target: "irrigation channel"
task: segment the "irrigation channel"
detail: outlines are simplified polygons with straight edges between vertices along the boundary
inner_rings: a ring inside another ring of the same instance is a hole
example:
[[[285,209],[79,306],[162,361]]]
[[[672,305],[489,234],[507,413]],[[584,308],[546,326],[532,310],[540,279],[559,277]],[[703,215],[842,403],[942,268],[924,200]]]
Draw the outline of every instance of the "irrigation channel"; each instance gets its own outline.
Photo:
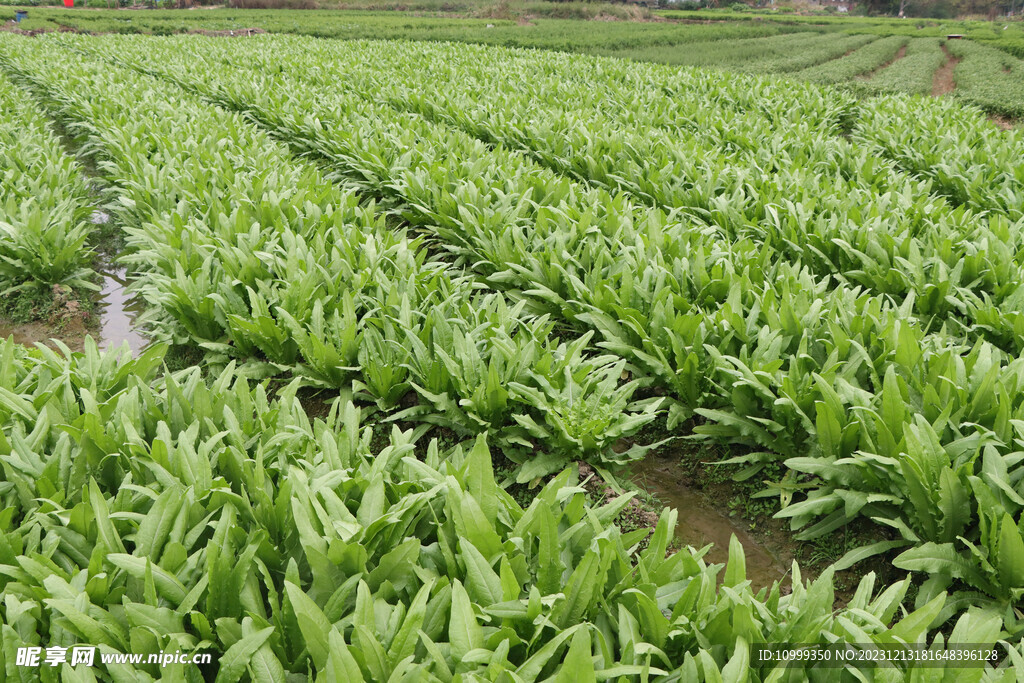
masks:
[[[755,588],[770,587],[774,581],[781,581],[788,575],[788,568],[781,558],[757,541],[746,529],[742,519],[730,517],[722,508],[713,504],[703,493],[688,484],[678,462],[670,458],[648,457],[633,465],[631,469],[632,479],[635,484],[657,498],[667,507],[678,509],[678,522],[676,528],[676,538],[680,546],[690,546],[699,549],[709,544],[714,545],[704,557],[707,563],[726,564],[730,539],[734,534],[744,547],[747,578]]]
[[[101,349],[117,348],[127,341],[131,349],[133,357],[137,357],[150,341],[136,325],[136,321],[143,311],[144,304],[126,291],[127,282],[124,269],[112,266],[107,269],[98,271],[101,281],[101,288],[92,314],[99,317],[98,331],[88,330],[77,320],[63,327],[55,327],[47,322],[14,323],[0,322],[0,338],[13,337],[14,341],[29,346],[39,343],[47,343],[53,338],[59,339],[74,351],[81,351],[86,333],[97,337]]]
[[[127,342],[131,348],[133,357],[137,357],[150,341],[136,326],[136,320],[144,310],[144,302],[126,292],[127,283],[125,270],[119,268],[100,273],[103,283],[97,307],[101,320],[100,331],[100,345],[102,349],[116,348]]]

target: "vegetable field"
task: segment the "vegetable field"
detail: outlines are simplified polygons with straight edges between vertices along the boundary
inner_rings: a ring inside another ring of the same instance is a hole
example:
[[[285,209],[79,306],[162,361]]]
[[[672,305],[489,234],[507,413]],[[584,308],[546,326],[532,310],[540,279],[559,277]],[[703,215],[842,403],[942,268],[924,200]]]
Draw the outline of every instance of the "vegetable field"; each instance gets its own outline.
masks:
[[[939,39],[795,34],[734,40],[737,71],[797,71],[802,82],[571,54],[436,42],[342,41],[270,34],[243,38],[0,34],[1,282],[7,291],[91,284],[88,215],[99,206],[122,236],[120,254],[152,345],[140,353],[0,344],[0,664],[7,681],[372,681],[1019,680],[1024,657],[1024,132],[999,130],[974,106],[898,93],[866,97],[820,85],[935,59]],[[812,579],[795,562],[786,580],[764,588],[748,581],[742,545],[734,539],[724,567],[673,540],[688,511],[665,509],[649,526],[630,522],[637,492],[619,494],[618,478],[665,440],[712,445],[777,508],[799,543],[868,528],[871,536]],[[774,667],[752,656],[753,646],[782,643],[993,647],[999,656],[986,667]],[[215,652],[216,665],[23,666],[18,648],[69,648],[90,644],[102,652]],[[1002,53],[970,42],[957,55],[964,83],[980,83]],[[857,588],[837,599],[834,574],[876,562],[896,567],[892,581],[865,570]],[[778,41],[779,49],[757,69],[743,69],[744,40]],[[797,55],[784,48],[795,39],[815,48]],[[658,444],[645,437],[657,425],[667,433]]]
[[[971,21],[903,20],[887,17],[802,16],[771,11],[755,15],[730,11],[657,11],[653,21],[586,21],[540,17],[529,13],[527,5],[517,5],[518,19],[510,14],[460,16],[417,11],[383,12],[345,10],[308,12],[285,10],[204,9],[203,13],[160,10],[142,12],[99,9],[84,11],[45,7],[33,8],[19,26],[28,32],[47,31],[166,35],[194,33],[241,37],[264,32],[343,39],[380,39],[455,42],[582,53],[681,66],[700,66],[728,71],[767,74],[843,87],[863,97],[890,92],[957,97],[998,117],[1018,120],[1024,117],[1024,94],[1020,75],[1024,69],[1024,21]],[[629,13],[627,8],[579,2],[571,7],[602,18],[615,19],[604,10]],[[948,34],[963,34],[967,40],[946,42]],[[540,3],[546,11],[557,9]]]

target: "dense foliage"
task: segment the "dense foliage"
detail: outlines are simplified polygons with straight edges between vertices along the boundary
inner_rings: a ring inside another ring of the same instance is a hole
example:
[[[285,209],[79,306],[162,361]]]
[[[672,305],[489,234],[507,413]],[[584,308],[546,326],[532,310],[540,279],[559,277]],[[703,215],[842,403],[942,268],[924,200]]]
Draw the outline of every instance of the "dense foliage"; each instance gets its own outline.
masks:
[[[968,41],[950,41],[947,45],[950,52],[960,59],[954,72],[957,88],[957,95],[990,111],[1014,118],[1024,118],[1024,62],[996,49]]]
[[[17,87],[26,115],[52,117],[96,171],[107,209],[126,235],[124,255],[156,340],[200,348],[204,368],[161,373],[162,345],[133,360],[125,352],[70,354],[0,345],[0,607],[6,680],[32,679],[12,658],[22,644],[96,643],[107,651],[209,649],[221,654],[220,680],[454,680],[836,680],[837,671],[770,670],[750,664],[750,644],[786,642],[1006,642],[1004,670],[961,670],[958,680],[1012,680],[1021,661],[1020,595],[1024,592],[1024,313],[1021,309],[1024,141],[957,103],[891,96],[859,101],[847,92],[765,79],[563,54],[432,43],[313,41],[305,37],[258,36],[235,42],[181,37],[0,36],[0,67]],[[676,513],[666,510],[656,528],[623,532],[616,522],[629,497],[595,502],[569,464],[583,458],[603,470],[644,454],[618,446],[663,411],[673,432],[734,448],[745,478],[761,478],[802,540],[820,538],[855,522],[875,524],[878,541],[851,550],[836,569],[880,555],[911,575],[879,590],[869,574],[846,606],[835,607],[831,569],[812,583],[752,590],[736,543],[723,577],[695,551],[668,552]],[[311,387],[337,398],[322,417],[310,418],[296,396]],[[533,491],[525,506],[502,489],[492,458]],[[133,679],[200,680],[195,670],[150,668]],[[848,51],[883,43],[859,38],[829,49]],[[71,182],[53,195],[76,200],[83,186]],[[69,668],[44,675],[83,681]],[[900,668],[872,674],[902,681]]]
[[[898,92],[912,94],[928,95],[932,93],[935,72],[946,62],[947,58],[942,50],[943,40],[936,38],[916,38],[909,41],[904,56],[882,69],[866,82],[858,85],[872,92]]]
[[[846,83],[859,76],[866,76],[894,61],[910,40],[903,36],[891,36],[871,43],[841,58],[808,68],[794,74],[794,77],[829,84]]]
[[[48,290],[57,285],[83,289],[95,288],[91,267],[92,253],[84,246],[91,228],[88,222],[93,201],[80,169],[74,161],[63,153],[60,142],[24,93],[0,75],[0,228],[0,293],[6,298],[25,290]]]
[[[125,351],[102,354],[92,345],[75,358],[0,342],[2,504],[5,529],[0,530],[1,666],[7,681],[92,680],[93,671],[105,680],[203,680],[195,666],[27,668],[15,665],[15,649],[23,645],[90,643],[104,652],[199,650],[220,653],[217,681],[315,680],[512,680],[759,680],[769,672],[750,667],[748,644],[763,642],[919,642],[946,599],[941,594],[922,609],[892,623],[910,580],[876,595],[869,575],[847,607],[835,611],[829,574],[805,586],[794,566],[793,593],[751,592],[739,544],[733,546],[724,576],[689,551],[665,555],[677,514],[666,510],[645,550],[636,549],[646,530],[624,534],[611,522],[628,498],[592,508],[569,470],[551,480],[524,510],[496,485],[485,440],[442,453],[435,442],[418,451],[415,434],[394,428],[379,447],[352,403],[338,403],[324,419],[308,419],[290,386],[272,398],[228,367],[209,385],[197,369],[155,379],[163,349],[155,346],[135,361]],[[974,611],[960,618],[951,637],[990,644],[999,636],[998,619]]]
[[[168,97],[148,75],[113,72],[100,63],[79,66],[75,56],[52,53],[44,61],[65,74],[46,80],[32,80],[86,152],[95,156],[114,196],[110,209],[127,227],[125,263],[141,274],[134,289],[152,306],[148,320],[155,339],[199,345],[213,364],[238,359],[249,376],[270,376],[286,371],[301,375],[309,385],[350,390],[384,410],[394,409],[409,392],[419,396],[400,417],[448,427],[459,433],[483,427],[499,434],[512,455],[517,448],[534,455],[521,478],[533,478],[588,452],[598,459],[617,459],[610,446],[652,420],[658,400],[630,404],[635,384],[618,385],[624,361],[588,353],[587,338],[564,342],[557,339],[548,318],[522,315],[522,309],[493,294],[477,292],[474,284],[429,256],[418,241],[389,230],[373,206],[361,206],[353,193],[338,194],[315,169],[289,159],[287,151],[234,115],[204,106],[186,94]],[[98,88],[107,94],[98,101],[89,94]]]
[[[726,211],[736,205],[734,190],[693,205],[689,194],[655,202],[653,209],[630,206],[626,196],[657,198],[607,152],[565,146],[573,138],[550,127],[531,133],[528,121],[559,121],[526,87],[500,89],[478,83],[472,67],[487,61],[415,54],[448,49],[425,46],[400,50],[386,44],[312,45],[273,40],[274,48],[254,53],[248,43],[209,43],[206,64],[189,60],[172,43],[161,53],[157,71],[247,114],[347,181],[394,204],[405,217],[448,243],[488,284],[599,335],[647,384],[669,392],[671,414],[679,421],[697,413],[710,421],[698,430],[710,437],[748,444],[756,453],[744,459],[755,469],[777,457],[794,471],[777,484],[784,500],[800,499],[784,512],[811,539],[863,515],[897,529],[896,536],[852,553],[845,564],[875,553],[909,545],[896,564],[930,573],[929,591],[961,581],[978,592],[974,600],[1007,607],[1018,587],[990,529],[1018,532],[1016,525],[1024,506],[1011,495],[993,497],[976,482],[1015,481],[1016,411],[1024,409],[1017,354],[1004,355],[999,346],[1019,347],[1020,314],[1013,303],[1017,277],[984,275],[1015,267],[1017,251],[1005,247],[1017,232],[1019,200],[989,215],[973,212],[954,194],[929,199],[902,219],[899,206],[888,202],[869,212],[879,223],[868,233],[862,219],[836,222],[842,211],[859,211],[861,203],[830,206],[825,201],[849,202],[858,186],[893,192],[877,196],[921,196],[917,179],[896,165],[842,155],[842,142],[829,158],[851,186],[819,193],[811,173],[787,185],[806,188],[807,198],[759,208],[756,194],[747,221],[762,233],[730,232]],[[630,69],[629,99],[615,95],[620,80],[603,74],[565,79],[566,86],[589,94],[601,116],[660,119],[656,107],[635,108],[637,91],[665,92],[668,71]],[[418,84],[454,81],[432,71],[454,67],[474,93],[475,110],[448,85],[443,91],[416,89],[443,112],[449,101],[452,117],[446,121],[502,145],[487,149],[463,133],[372,99],[412,98],[393,73]],[[784,214],[776,206],[807,223],[820,205],[823,226],[842,231],[806,254],[809,264],[860,232],[865,242],[856,266],[820,260],[821,271],[804,263],[805,254],[790,245],[813,244],[813,235],[780,240]],[[835,132],[845,124],[849,102],[824,100],[804,125]],[[506,150],[504,143],[536,152],[543,160],[566,159],[581,166],[557,168],[564,176]],[[713,87],[728,108],[729,85],[697,75],[678,91]],[[607,185],[611,178],[624,183],[618,196],[565,181],[565,174]],[[583,142],[626,126],[572,127]],[[870,253],[878,257],[905,249],[906,263],[886,258],[870,278]],[[907,220],[894,246],[880,249],[876,240]],[[658,248],[628,225],[658,226]],[[551,99],[579,111],[581,98],[552,92]],[[131,41],[119,40],[109,54],[131,60]],[[672,98],[664,115],[678,121],[685,103]],[[963,255],[952,256],[950,237],[962,230]],[[138,67],[155,46],[136,40]],[[919,275],[880,280],[904,267],[920,268]],[[644,265],[621,270],[621,262],[636,253]],[[969,254],[992,265],[964,270]],[[388,66],[386,82],[363,65]],[[777,144],[747,142],[751,149],[784,149]],[[707,226],[693,230],[693,222],[710,209]],[[502,113],[501,124],[487,126],[489,112]],[[610,250],[620,255],[613,263],[596,256]],[[935,247],[917,241],[934,230]],[[1006,628],[1018,629],[1012,612],[1006,612]],[[735,99],[751,96],[735,83]],[[768,107],[785,95],[771,90]],[[839,273],[865,279],[850,284]]]

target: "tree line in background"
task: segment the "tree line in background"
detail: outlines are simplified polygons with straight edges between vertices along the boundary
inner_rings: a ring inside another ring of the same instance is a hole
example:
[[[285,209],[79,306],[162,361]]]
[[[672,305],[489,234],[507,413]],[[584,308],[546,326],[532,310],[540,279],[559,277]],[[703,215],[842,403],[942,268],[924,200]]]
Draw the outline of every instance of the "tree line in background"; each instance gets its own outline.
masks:
[[[858,4],[869,14],[886,14],[913,17],[924,17],[946,19],[962,16],[985,16],[992,19],[1002,16],[1019,16],[1024,8],[1024,0],[859,0]]]

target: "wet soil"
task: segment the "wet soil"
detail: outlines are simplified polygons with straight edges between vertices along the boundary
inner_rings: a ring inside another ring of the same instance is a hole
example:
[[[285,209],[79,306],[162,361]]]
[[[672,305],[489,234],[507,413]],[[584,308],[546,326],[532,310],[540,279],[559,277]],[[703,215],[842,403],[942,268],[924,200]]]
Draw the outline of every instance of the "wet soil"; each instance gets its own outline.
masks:
[[[786,579],[793,557],[780,557],[780,552],[771,550],[757,540],[749,531],[749,523],[731,516],[724,510],[720,499],[717,505],[708,497],[709,489],[699,490],[691,486],[677,460],[669,458],[649,457],[636,463],[631,469],[631,481],[652,495],[667,507],[678,509],[676,536],[680,545],[699,549],[709,544],[714,544],[704,557],[707,563],[722,564],[727,563],[730,540],[734,535],[744,548],[747,577],[755,590]]]
[[[53,340],[58,340],[74,351],[83,351],[84,339],[88,331],[82,321],[59,330],[47,322],[12,323],[4,320],[0,320],[0,338],[5,339],[12,338],[17,343],[34,348],[36,343],[41,343],[52,348],[59,348]]]
[[[90,335],[99,340],[101,349],[117,348],[126,342],[131,349],[133,357],[137,357],[150,341],[136,326],[136,319],[142,311],[142,302],[129,296],[125,289],[124,269],[115,269],[99,273],[102,279],[101,290],[94,301],[92,310],[87,310],[80,301],[68,298],[58,287],[54,289],[54,302],[53,311],[47,320],[26,322],[14,322],[0,318],[0,338],[13,337],[15,342],[32,347],[38,342],[57,349],[55,340],[64,344],[72,351],[83,351],[85,336]]]
[[[813,580],[851,549],[876,541],[894,539],[893,531],[861,517],[831,533],[813,540],[799,540],[788,519],[774,517],[780,509],[780,498],[758,496],[771,481],[777,481],[786,473],[782,464],[768,464],[756,475],[736,480],[746,465],[721,463],[726,459],[747,453],[744,448],[690,441],[684,437],[694,433],[697,422],[681,425],[670,432],[660,419],[647,427],[631,441],[640,444],[661,444],[650,450],[644,460],[632,464],[626,474],[632,485],[649,495],[642,501],[644,508],[656,518],[666,506],[679,510],[676,532],[678,545],[700,548],[712,542],[714,546],[705,557],[705,561],[717,564],[727,562],[730,538],[734,535],[744,548],[748,578],[756,590],[780,581],[783,594],[791,590],[791,568],[794,561],[799,565],[803,582]],[[890,563],[896,552],[867,559],[834,575],[835,604],[839,607],[848,603],[865,573],[874,572],[880,581],[888,584],[906,577]]]
[[[944,44],[941,48],[947,59],[943,66],[938,69],[933,77],[932,96],[938,97],[952,93],[956,87],[954,76],[954,70],[961,60],[953,56],[948,50]]]
[[[40,343],[59,349],[57,342],[61,342],[72,351],[82,350],[85,336],[95,328],[95,319],[91,311],[91,301],[80,292],[61,285],[54,285],[49,292],[22,293],[13,300],[5,301],[4,313],[0,318],[0,338],[14,337],[15,342],[30,346]]]

